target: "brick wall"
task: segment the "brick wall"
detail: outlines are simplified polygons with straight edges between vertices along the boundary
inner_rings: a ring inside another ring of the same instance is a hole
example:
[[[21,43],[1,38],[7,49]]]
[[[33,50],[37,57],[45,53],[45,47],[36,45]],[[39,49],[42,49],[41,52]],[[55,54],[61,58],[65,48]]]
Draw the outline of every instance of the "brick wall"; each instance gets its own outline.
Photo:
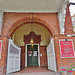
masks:
[[[21,25],[22,27],[23,23],[27,23],[28,21],[28,23],[33,21],[34,22],[38,23],[48,29],[50,33],[54,36],[57,36],[60,32],[59,24],[58,19],[58,14],[56,13],[33,13],[33,17],[32,19],[32,14],[30,13],[4,13],[4,21],[3,25],[2,29],[3,27],[2,34],[10,36],[10,35],[15,28],[20,25]]]
[[[74,33],[73,29],[72,20],[70,14],[69,8],[70,4],[68,4],[66,9],[66,13],[65,22],[65,34],[73,34]]]
[[[25,66],[25,46],[21,46],[21,68],[24,68]]]
[[[8,37],[6,36],[0,36],[0,40],[2,40],[2,49],[1,53],[0,66],[0,71],[1,73],[5,73],[7,64],[7,55],[8,43]]]
[[[60,38],[61,39],[65,39],[67,38],[65,36],[61,36],[59,37],[55,37],[54,39],[55,45],[54,43],[55,47],[56,60],[57,64],[56,62],[58,71],[60,71],[64,68],[68,68],[68,70],[71,66],[72,65],[75,63],[75,58],[61,58],[60,50],[59,43]],[[73,39],[74,49],[75,49],[75,37],[70,37],[66,39],[72,39]],[[75,51],[75,50],[74,50],[74,51]]]
[[[47,46],[40,46],[40,54],[42,54],[42,56],[40,58],[40,66],[47,66],[47,49],[46,51]]]

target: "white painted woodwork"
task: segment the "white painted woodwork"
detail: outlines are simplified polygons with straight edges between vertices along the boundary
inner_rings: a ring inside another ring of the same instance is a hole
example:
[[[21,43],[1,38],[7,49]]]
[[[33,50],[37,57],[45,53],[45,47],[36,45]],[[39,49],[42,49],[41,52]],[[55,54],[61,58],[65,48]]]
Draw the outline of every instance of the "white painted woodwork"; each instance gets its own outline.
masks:
[[[64,26],[65,22],[66,10],[67,5],[69,2],[69,0],[65,0],[63,4],[62,5],[61,9],[59,9],[58,15],[59,19],[60,29],[61,34],[64,34]]]
[[[75,16],[72,16],[72,23],[74,32],[75,34]]]
[[[7,63],[7,73],[6,71],[7,74],[10,73],[18,71],[20,71],[20,60],[21,56],[20,58],[21,54],[21,48],[20,48],[14,44],[12,40],[10,39],[9,38],[8,50]]]
[[[65,0],[0,0],[0,9],[1,9],[5,12],[58,12],[58,11]]]
[[[2,25],[3,13],[4,12],[0,11],[0,36],[1,34],[1,29]]]
[[[52,37],[50,44],[47,46],[47,57],[48,65],[48,69],[56,72],[57,71],[56,66],[56,62],[55,55],[54,42]]]

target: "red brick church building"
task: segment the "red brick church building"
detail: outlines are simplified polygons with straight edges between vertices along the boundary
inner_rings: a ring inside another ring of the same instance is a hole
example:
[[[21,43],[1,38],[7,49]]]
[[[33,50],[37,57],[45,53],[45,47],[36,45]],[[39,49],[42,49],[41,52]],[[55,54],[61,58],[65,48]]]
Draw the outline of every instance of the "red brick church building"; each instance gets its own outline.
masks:
[[[23,0],[20,2],[12,1],[8,0],[7,2],[3,3],[3,1],[1,2],[2,6],[0,7],[2,7],[0,11],[0,71],[1,69],[3,74],[8,73],[16,72],[22,68],[24,68],[30,66],[37,66],[41,67],[44,66],[48,67],[48,69],[53,71],[60,72],[63,70],[61,69],[70,68],[72,64],[73,66],[75,62],[75,39],[74,28],[73,26],[71,17],[69,7],[70,5],[68,0],[55,0],[51,1],[51,0],[48,1],[44,0],[40,0],[40,2],[36,0],[33,0],[32,4],[31,2],[32,0],[29,3],[29,0],[25,1],[27,2],[23,2],[25,0]],[[13,67],[17,66],[17,70]],[[22,3],[24,4],[25,3],[25,5],[22,5]],[[30,8],[31,6],[31,10]],[[27,5],[28,4],[30,5]]]

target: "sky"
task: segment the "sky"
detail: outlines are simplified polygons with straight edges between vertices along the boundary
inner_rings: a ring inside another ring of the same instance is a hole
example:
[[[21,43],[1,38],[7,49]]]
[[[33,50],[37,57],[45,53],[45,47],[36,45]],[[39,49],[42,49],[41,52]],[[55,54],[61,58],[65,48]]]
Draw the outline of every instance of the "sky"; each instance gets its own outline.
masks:
[[[69,6],[71,16],[73,16],[75,13],[75,5],[70,5],[70,8]],[[75,0],[69,0],[69,2],[71,2],[75,3]]]

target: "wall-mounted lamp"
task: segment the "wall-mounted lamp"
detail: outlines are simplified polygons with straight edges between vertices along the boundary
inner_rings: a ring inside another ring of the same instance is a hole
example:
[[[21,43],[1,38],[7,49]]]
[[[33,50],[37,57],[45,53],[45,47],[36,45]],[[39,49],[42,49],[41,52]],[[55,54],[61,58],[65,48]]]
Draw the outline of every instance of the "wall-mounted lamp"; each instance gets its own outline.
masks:
[[[31,43],[35,42],[33,40],[33,35],[30,40],[30,44]]]

